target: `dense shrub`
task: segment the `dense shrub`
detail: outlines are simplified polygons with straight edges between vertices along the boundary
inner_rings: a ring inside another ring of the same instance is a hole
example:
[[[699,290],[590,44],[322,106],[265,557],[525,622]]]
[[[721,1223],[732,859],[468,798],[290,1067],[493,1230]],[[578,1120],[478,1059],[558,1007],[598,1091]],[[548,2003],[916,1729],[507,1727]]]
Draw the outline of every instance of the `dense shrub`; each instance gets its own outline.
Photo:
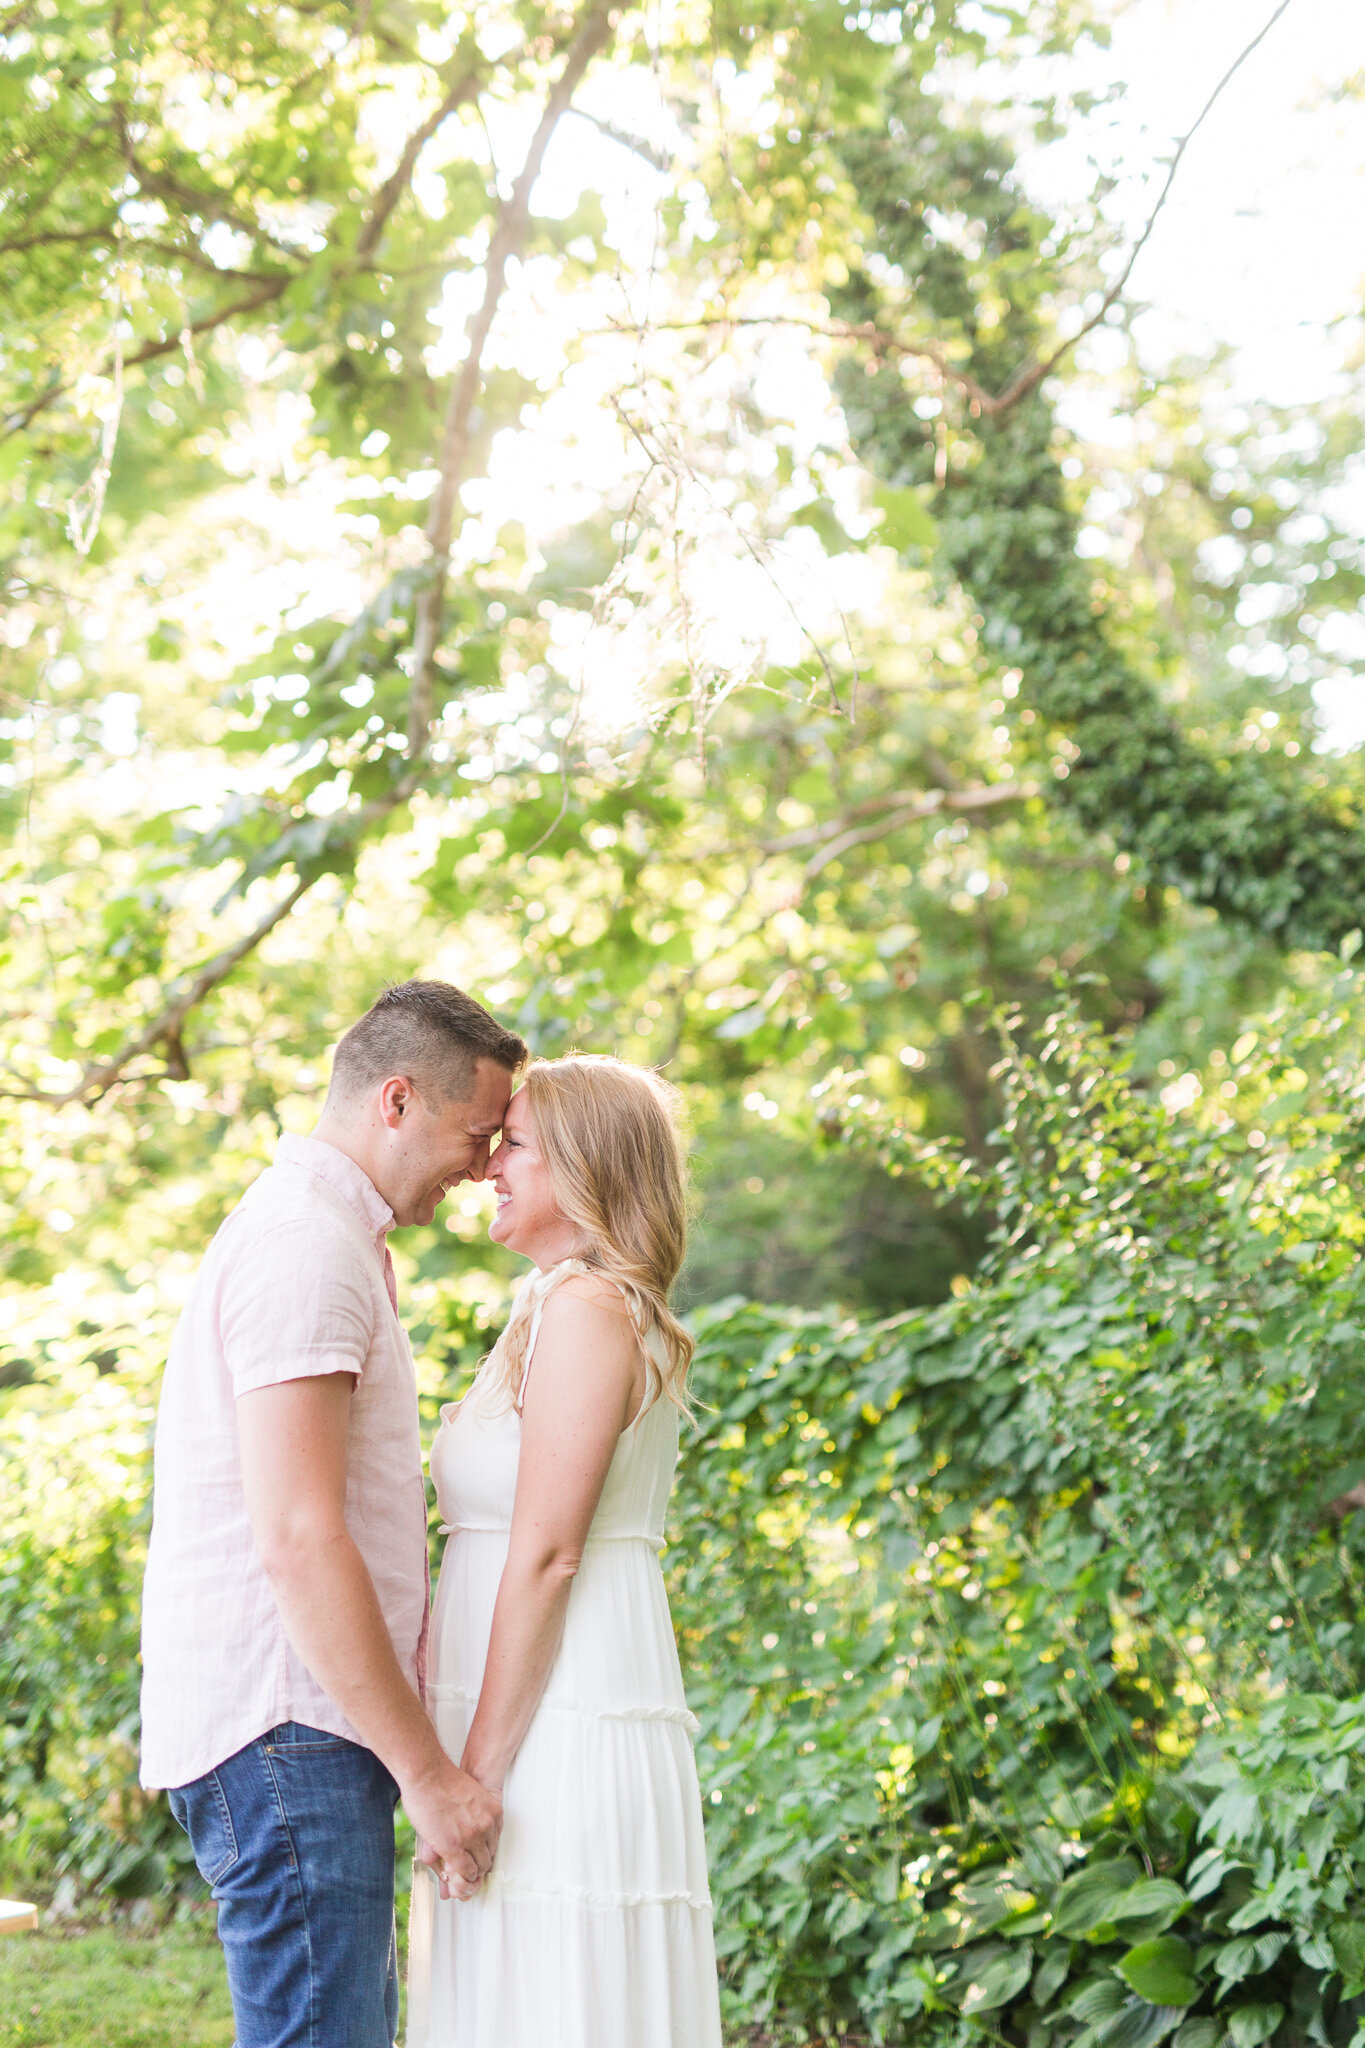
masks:
[[[924,2025],[1099,2042],[1138,2048],[1196,2015],[1219,2024],[1183,2048],[1210,2048],[1227,2018],[1237,2048],[1253,2048],[1257,2023],[1315,2035],[1362,1986],[1345,1964],[1358,1838],[1352,1806],[1329,1801],[1334,1836],[1300,1784],[1301,1819],[1321,1821],[1310,1851],[1284,1823],[1283,1731],[1261,1713],[1286,1688],[1315,1698],[1282,1713],[1347,1784],[1358,1728],[1330,1712],[1361,1689],[1361,1541],[1339,1498],[1365,1474],[1365,1425],[1353,1352],[1362,1327],[1354,978],[1347,972],[1327,1007],[1291,1018],[1228,1070],[1233,1090],[1200,1115],[1134,1093],[1112,1055],[1064,1010],[1036,1055],[1007,1044],[998,1077],[1009,1109],[990,1171],[921,1155],[848,1086],[830,1121],[842,1136],[995,1203],[999,1240],[979,1282],[958,1301],[870,1326],[727,1303],[699,1316],[699,1385],[710,1410],[679,1493],[674,1595],[703,1736],[722,1935],[735,2012],[785,2013],[809,2029],[861,2025],[887,2040]],[[1243,1832],[1265,1831],[1251,1877],[1200,1860],[1231,1824],[1210,1788],[1234,1767],[1244,1781]],[[1188,1896],[1137,1892],[1122,1915],[1079,1927],[1066,1882],[1107,1866],[1102,1899],[1142,1882],[1188,1883]],[[1315,1857],[1294,1913],[1280,1879]],[[1259,1997],[1271,1949],[1280,1993]],[[1148,1941],[1166,1945],[1125,1967],[1120,1959]],[[1189,1997],[1161,1969],[1180,1962]]]

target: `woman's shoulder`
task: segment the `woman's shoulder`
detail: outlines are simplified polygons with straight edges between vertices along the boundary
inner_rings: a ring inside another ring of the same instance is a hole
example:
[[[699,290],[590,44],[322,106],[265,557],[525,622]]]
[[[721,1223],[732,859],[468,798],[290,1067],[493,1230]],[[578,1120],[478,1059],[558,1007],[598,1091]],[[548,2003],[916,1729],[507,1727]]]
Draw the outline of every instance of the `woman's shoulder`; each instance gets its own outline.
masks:
[[[632,1323],[633,1319],[630,1304],[621,1285],[607,1276],[574,1260],[550,1271],[545,1277],[547,1284],[544,1305],[545,1315],[553,1315],[555,1302],[565,1302]]]

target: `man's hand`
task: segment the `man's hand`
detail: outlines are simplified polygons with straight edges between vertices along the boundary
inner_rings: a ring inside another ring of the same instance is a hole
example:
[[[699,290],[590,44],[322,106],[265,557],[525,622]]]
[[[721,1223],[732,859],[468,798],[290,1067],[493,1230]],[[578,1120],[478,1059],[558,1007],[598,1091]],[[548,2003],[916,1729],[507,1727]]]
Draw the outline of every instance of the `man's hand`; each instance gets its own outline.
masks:
[[[442,1898],[471,1899],[491,1869],[502,1825],[502,1804],[499,1797],[444,1757],[443,1766],[402,1787],[402,1803],[420,1838],[418,1857],[438,1876]]]

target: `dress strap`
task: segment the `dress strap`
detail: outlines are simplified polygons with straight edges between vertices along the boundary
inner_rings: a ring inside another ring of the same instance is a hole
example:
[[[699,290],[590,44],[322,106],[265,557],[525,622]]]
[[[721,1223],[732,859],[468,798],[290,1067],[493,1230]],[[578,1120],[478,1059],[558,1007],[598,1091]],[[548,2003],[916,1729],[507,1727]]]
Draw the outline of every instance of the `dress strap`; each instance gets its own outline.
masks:
[[[520,1379],[516,1394],[516,1409],[521,1411],[542,1321],[545,1302],[551,1292],[562,1280],[577,1274],[591,1272],[591,1268],[583,1260],[571,1258],[532,1278],[528,1290],[531,1302],[530,1325]]]
[[[603,1280],[616,1287],[622,1298],[646,1359],[646,1381],[645,1396],[636,1420],[662,1391],[663,1381],[628,1291],[620,1282],[579,1258],[569,1258],[532,1278],[528,1292],[532,1301],[529,1332],[516,1399],[516,1409],[519,1414],[524,1404],[524,1395],[542,1322],[544,1306],[551,1292],[565,1279],[579,1275],[588,1275]],[[651,1394],[651,1379],[656,1390]]]

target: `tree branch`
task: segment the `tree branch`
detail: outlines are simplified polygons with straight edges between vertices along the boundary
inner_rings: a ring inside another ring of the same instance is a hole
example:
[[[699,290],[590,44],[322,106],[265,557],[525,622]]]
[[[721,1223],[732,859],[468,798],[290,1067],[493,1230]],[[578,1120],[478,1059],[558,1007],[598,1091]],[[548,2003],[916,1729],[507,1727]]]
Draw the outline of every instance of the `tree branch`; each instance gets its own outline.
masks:
[[[1037,793],[1037,785],[1030,783],[1007,782],[950,792],[935,790],[909,797],[871,824],[845,830],[822,846],[807,863],[803,873],[803,880],[808,883],[828,865],[855,846],[873,842],[904,825],[930,817],[943,810],[981,811],[1024,799]]]
[[[591,61],[608,42],[612,24],[611,0],[592,0],[570,45],[562,71],[549,96],[512,192],[499,208],[486,261],[484,298],[466,328],[466,355],[449,397],[435,491],[424,530],[431,553],[431,575],[416,604],[406,758],[418,762],[428,745],[435,700],[435,657],[441,634],[456,502],[469,465],[473,405],[481,385],[484,349],[504,290],[508,262],[523,247],[529,223],[530,197],[552,135]]]
[[[186,1017],[290,912],[312,884],[310,879],[301,879],[246,935],[208,960],[193,977],[168,998],[160,1011],[110,1058],[87,1065],[79,1082],[64,1092],[51,1092],[33,1088],[25,1090],[0,1090],[0,1094],[11,1099],[36,1100],[57,1108],[82,1099],[97,1099],[123,1078],[126,1068],[165,1041],[177,1042]]]
[[[38,247],[111,239],[117,231],[117,217],[112,215],[108,222],[87,229],[51,230],[0,242],[0,256],[23,253]]]
[[[1099,325],[1126,288],[1138,258],[1150,238],[1171,191],[1186,150],[1230,82],[1292,4],[1292,0],[1281,0],[1256,36],[1244,48],[1221,77],[1188,131],[1179,139],[1158,198],[1117,279],[1106,292],[1096,312],[1087,320],[1075,336],[1060,344],[1045,360],[1022,364],[985,410],[996,413],[1005,411],[1029,393],[1051,373],[1066,354]]]
[[[378,245],[392,213],[410,184],[421,151],[451,114],[478,94],[481,73],[474,68],[458,79],[432,114],[408,139],[395,169],[380,188],[372,208],[361,228],[356,245],[358,259],[367,259]]]
[[[928,341],[906,342],[871,321],[858,323],[836,320],[821,320],[799,315],[749,315],[720,314],[682,320],[646,322],[643,329],[633,323],[614,322],[604,328],[584,329],[581,338],[587,339],[610,335],[639,336],[641,332],[700,331],[712,328],[793,327],[831,340],[868,342],[878,354],[918,358],[932,362],[945,380],[955,383],[981,411],[995,410],[996,402],[986,388],[955,364],[942,348]]]
[[[293,258],[300,253],[295,247],[275,236],[256,219],[238,212],[230,204],[228,195],[215,188],[204,190],[185,185],[168,173],[155,171],[141,160],[134,145],[125,107],[116,101],[111,104],[112,123],[120,151],[128,168],[143,192],[168,201],[188,216],[198,215],[205,220],[227,226],[255,241],[264,241],[279,254]]]
[[[698,319],[647,323],[647,331],[694,331],[714,327],[727,328],[789,326],[831,339],[869,343],[875,354],[927,360],[966,396],[975,415],[993,418],[1012,408],[1049,376],[1066,354],[1099,325],[1122,294],[1166,204],[1186,150],[1231,81],[1293,2],[1280,0],[1271,16],[1224,73],[1174,152],[1160,194],[1118,277],[1106,292],[1098,308],[1074,336],[1059,344],[1045,359],[1023,362],[998,391],[993,393],[955,363],[941,346],[925,340],[909,342],[872,322],[822,321],[797,315],[707,315]],[[584,330],[584,338],[615,333],[640,334],[641,328],[619,321],[605,328]]]
[[[292,280],[290,274],[281,274],[253,294],[239,299],[181,328],[177,334],[145,345],[123,356],[124,370],[175,352],[183,346],[183,337],[187,332],[192,336],[212,330],[240,314],[252,311],[279,298]],[[0,431],[0,440],[25,430],[41,412],[56,402],[73,387],[69,381],[52,383],[28,407],[10,416]],[[113,357],[99,371],[104,377],[113,374]]]
[[[81,1099],[96,1100],[125,1078],[127,1068],[160,1045],[166,1049],[168,1077],[185,1078],[181,1034],[188,1015],[242,963],[289,914],[320,877],[317,872],[299,877],[281,899],[242,937],[210,958],[190,979],[173,984],[160,1010],[110,1058],[87,1064],[79,1081],[66,1091],[47,1091],[32,1087],[0,1090],[0,1099],[30,1100],[59,1108]],[[382,796],[371,800],[342,821],[346,837],[358,837],[368,826],[406,802],[421,783],[420,771],[411,768]]]
[[[581,107],[574,107],[568,110],[576,117],[593,125],[603,136],[636,155],[661,173],[667,173],[673,164],[669,154],[648,141]]]

